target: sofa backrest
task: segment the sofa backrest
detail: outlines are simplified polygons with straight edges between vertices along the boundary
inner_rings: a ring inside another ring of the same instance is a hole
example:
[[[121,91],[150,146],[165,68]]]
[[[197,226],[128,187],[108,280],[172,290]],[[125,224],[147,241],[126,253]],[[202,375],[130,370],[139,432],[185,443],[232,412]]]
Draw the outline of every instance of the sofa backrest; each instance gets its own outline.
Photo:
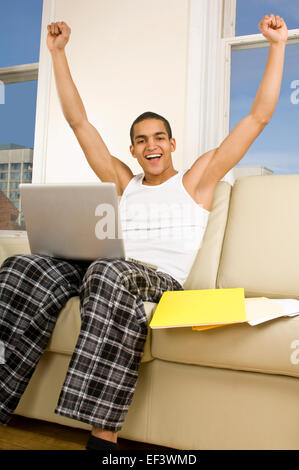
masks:
[[[1,237],[0,240],[0,267],[5,259],[13,255],[18,254],[26,254],[30,253],[30,248],[27,235],[25,234],[21,236]]]
[[[227,219],[228,213],[231,190],[231,184],[220,180],[216,187],[212,207],[203,241],[188,277],[184,285],[184,289],[206,289],[215,288],[218,269]]]
[[[228,217],[217,279],[217,288],[244,287],[246,297],[266,296],[272,298],[299,298],[299,175],[268,175],[264,176],[251,176],[238,179],[233,186],[231,197]]]

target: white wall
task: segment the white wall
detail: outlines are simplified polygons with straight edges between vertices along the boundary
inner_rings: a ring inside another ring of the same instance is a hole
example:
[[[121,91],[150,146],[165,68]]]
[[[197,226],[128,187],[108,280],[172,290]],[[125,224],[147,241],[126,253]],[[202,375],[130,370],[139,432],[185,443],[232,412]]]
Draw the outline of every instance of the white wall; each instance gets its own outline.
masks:
[[[54,5],[54,17],[52,21],[65,21],[72,29],[71,38],[66,48],[66,52],[72,76],[84,103],[89,120],[100,132],[111,153],[129,165],[135,175],[142,170],[129,151],[129,131],[132,121],[142,112],[150,110],[163,115],[169,120],[177,143],[177,149],[173,154],[174,165],[178,170],[184,167],[183,149],[187,75],[189,0],[55,0]],[[96,181],[97,177],[90,168],[74,135],[63,116],[57,94],[53,72],[51,70],[51,79],[46,149],[45,182]]]

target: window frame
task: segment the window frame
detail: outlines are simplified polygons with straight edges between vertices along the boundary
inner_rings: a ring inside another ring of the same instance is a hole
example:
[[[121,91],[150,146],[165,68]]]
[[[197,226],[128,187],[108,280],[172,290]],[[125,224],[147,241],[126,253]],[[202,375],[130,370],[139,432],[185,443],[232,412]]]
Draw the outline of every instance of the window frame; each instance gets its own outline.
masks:
[[[48,115],[51,78],[51,58],[46,45],[47,29],[47,25],[55,20],[55,0],[43,0],[39,62],[6,67],[0,67],[0,80],[4,85],[14,83],[37,80],[37,94],[36,107],[35,132],[33,154],[32,183],[45,183],[45,159],[47,132]],[[0,238],[5,238],[9,237],[16,238],[27,238],[27,231],[9,230],[0,230]]]
[[[235,36],[236,12],[236,0],[190,0],[189,13],[189,50],[187,76],[187,90],[185,124],[184,149],[186,165],[189,167],[200,155],[220,145],[229,132],[230,110],[230,100],[231,56],[232,49],[245,49],[269,46],[268,42],[261,33],[243,36]],[[289,31],[287,44],[299,43],[299,28],[290,30]],[[234,168],[221,179],[232,185],[234,184]],[[218,103],[213,95],[218,95]],[[201,46],[206,43],[205,49]],[[208,23],[209,28],[205,28]]]
[[[265,47],[269,47],[269,41],[266,40],[262,34],[253,34],[249,35],[235,36],[236,14],[236,0],[224,0],[224,20],[228,22],[231,18],[231,30],[228,24],[226,26],[226,30],[227,38],[223,34],[224,62],[225,69],[224,74],[225,78],[224,89],[224,109],[223,130],[226,136],[229,132],[230,114],[230,90],[231,62],[232,50],[247,49]],[[287,45],[299,43],[299,28],[288,31],[288,36]],[[229,179],[232,184],[234,183],[234,168],[228,174]],[[230,30],[231,36],[228,35]]]

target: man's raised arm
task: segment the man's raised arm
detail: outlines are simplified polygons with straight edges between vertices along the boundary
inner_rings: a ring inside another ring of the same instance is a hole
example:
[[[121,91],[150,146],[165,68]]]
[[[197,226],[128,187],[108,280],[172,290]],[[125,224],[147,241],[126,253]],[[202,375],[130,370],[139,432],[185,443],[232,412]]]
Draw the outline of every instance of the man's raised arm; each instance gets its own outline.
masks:
[[[74,132],[91,168],[102,181],[115,183],[117,188],[118,194],[122,194],[125,187],[133,176],[132,172],[125,164],[115,157],[111,155],[100,135],[94,126],[88,121],[86,112],[83,103],[76,87],[72,79],[65,53],[65,47],[70,38],[71,29],[66,23],[62,22],[48,24],[47,46],[51,54],[57,89],[64,116]]]
[[[266,15],[258,25],[264,37],[270,41],[269,53],[264,75],[260,84],[252,106],[249,115],[239,122],[225,139],[219,147],[208,152],[203,157],[202,161],[206,160],[208,163],[203,172],[200,163],[200,157],[189,171],[193,171],[192,180],[199,198],[206,207],[210,207],[213,197],[213,189],[217,183],[231,169],[238,163],[248,150],[254,141],[269,122],[275,109],[279,97],[283,72],[285,49],[288,36],[288,31],[284,20],[278,16],[270,15]],[[200,175],[200,178],[196,181],[196,175]]]

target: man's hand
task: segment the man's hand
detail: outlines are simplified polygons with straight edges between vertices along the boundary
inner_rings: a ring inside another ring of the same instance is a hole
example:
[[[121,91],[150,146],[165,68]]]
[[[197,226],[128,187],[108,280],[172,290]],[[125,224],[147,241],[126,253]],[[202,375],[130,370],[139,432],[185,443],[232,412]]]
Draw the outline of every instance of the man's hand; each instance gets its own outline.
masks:
[[[267,39],[272,43],[286,42],[288,38],[288,30],[286,25],[283,19],[279,16],[275,16],[273,14],[269,15],[266,15],[261,21],[258,26],[263,36]]]
[[[50,52],[56,49],[64,49],[69,39],[71,32],[71,28],[64,22],[57,22],[55,23],[51,23],[51,24],[47,26],[48,31],[47,40],[47,46]]]

